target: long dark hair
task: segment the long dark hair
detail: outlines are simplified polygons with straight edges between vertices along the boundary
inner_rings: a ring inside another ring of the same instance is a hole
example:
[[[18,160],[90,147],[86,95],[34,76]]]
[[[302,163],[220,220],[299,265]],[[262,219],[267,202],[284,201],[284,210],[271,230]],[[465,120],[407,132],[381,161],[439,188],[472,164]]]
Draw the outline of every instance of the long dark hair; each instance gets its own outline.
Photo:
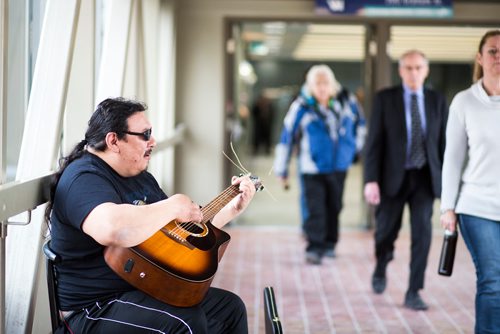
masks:
[[[120,98],[109,98],[98,104],[88,123],[88,127],[85,134],[85,138],[77,144],[69,154],[59,160],[59,170],[55,173],[51,184],[49,201],[45,213],[46,222],[50,222],[50,218],[57,185],[64,171],[70,163],[79,158],[86,152],[86,148],[90,147],[97,151],[106,151],[106,144],[105,139],[108,132],[115,132],[119,139],[123,138],[128,130],[128,125],[127,121],[129,117],[136,113],[145,111],[148,107],[144,103],[119,97]]]
[[[478,51],[479,54],[482,54],[482,49],[488,39],[488,38],[500,35],[500,29],[495,29],[497,30],[490,30],[485,33],[481,39],[479,44]],[[473,77],[473,82],[475,82],[482,78],[484,74],[482,66],[475,59]]]

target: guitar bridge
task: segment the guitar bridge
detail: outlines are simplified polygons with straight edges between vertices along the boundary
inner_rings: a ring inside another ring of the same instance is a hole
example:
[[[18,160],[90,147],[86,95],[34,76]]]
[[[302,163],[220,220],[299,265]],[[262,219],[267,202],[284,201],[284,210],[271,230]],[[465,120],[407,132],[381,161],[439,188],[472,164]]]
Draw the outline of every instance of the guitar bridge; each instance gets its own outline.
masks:
[[[181,244],[190,249],[199,248],[204,248],[200,246],[198,240],[204,240],[209,234],[209,229],[204,223],[184,222],[181,223],[174,220],[169,223],[159,230],[173,240]],[[187,240],[196,241],[192,243]]]
[[[179,243],[192,250],[192,249],[196,248],[184,238],[168,229],[164,227],[159,230],[162,232],[167,236],[173,240]]]

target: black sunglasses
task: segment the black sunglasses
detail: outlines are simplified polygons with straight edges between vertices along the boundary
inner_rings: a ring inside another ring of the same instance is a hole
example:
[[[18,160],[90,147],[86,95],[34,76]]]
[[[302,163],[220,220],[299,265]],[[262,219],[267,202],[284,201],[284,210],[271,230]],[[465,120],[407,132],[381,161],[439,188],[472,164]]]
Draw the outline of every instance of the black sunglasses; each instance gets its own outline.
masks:
[[[133,135],[137,136],[141,136],[143,140],[148,141],[151,139],[152,132],[152,128],[149,129],[143,132],[138,132],[124,131],[125,134]]]

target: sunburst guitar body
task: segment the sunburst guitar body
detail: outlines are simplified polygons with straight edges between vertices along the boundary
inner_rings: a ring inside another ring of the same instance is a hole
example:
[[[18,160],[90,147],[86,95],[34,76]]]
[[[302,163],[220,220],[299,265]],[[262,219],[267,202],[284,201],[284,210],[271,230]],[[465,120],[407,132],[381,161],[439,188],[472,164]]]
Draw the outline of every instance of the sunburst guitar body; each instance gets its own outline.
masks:
[[[132,248],[109,246],[105,248],[104,257],[109,267],[123,279],[136,288],[165,303],[181,307],[191,307],[201,302],[208,290],[218,269],[218,264],[223,255],[230,240],[230,235],[209,223],[211,219],[232,199],[239,194],[238,186],[232,185],[225,190],[202,209],[204,221],[199,223],[180,223],[176,221],[170,222],[142,243]],[[263,189],[258,178],[251,176],[257,190]]]

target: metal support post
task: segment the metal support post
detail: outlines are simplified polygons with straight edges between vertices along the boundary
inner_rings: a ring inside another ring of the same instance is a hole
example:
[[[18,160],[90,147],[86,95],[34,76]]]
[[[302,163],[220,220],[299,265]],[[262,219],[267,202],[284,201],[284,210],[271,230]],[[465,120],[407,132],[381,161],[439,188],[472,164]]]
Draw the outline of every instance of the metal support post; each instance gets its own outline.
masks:
[[[6,265],[5,263],[6,259],[6,248],[7,226],[7,221],[1,221],[0,224],[0,333],[4,333],[6,328],[6,324],[5,317],[6,313],[5,311],[6,305],[5,298],[6,276],[6,269],[5,271]]]

